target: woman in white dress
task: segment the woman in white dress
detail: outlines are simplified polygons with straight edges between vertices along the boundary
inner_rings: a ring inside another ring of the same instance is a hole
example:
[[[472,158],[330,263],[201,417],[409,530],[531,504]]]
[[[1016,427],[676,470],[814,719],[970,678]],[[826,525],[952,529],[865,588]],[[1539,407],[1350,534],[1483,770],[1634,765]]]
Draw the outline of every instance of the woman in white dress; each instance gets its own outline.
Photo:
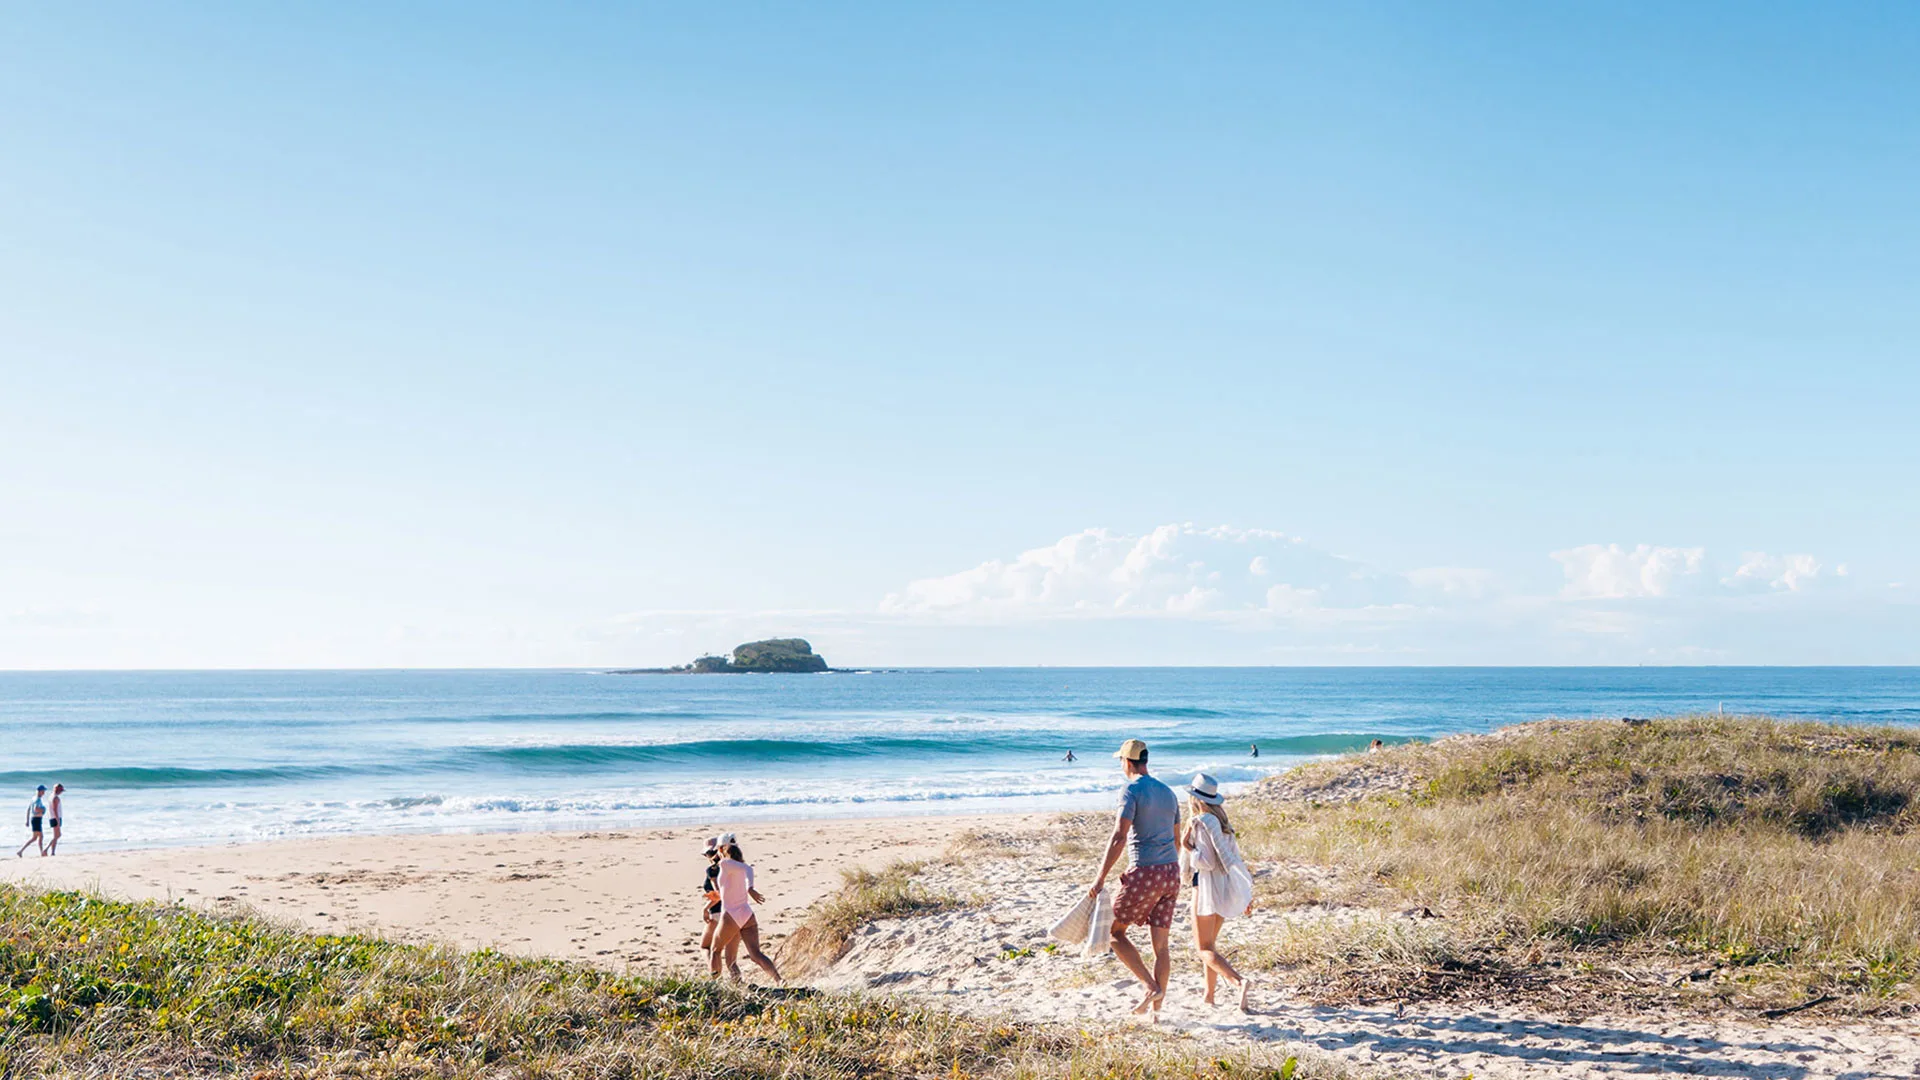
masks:
[[[1242,857],[1216,781],[1209,775],[1197,774],[1188,788],[1190,815],[1182,843],[1189,853],[1192,876],[1195,944],[1205,971],[1207,1005],[1215,1004],[1217,981],[1222,976],[1239,987],[1239,1004],[1242,1012],[1248,1012],[1251,982],[1235,970],[1218,948],[1218,937],[1226,919],[1244,916],[1250,911],[1253,897],[1251,876]]]

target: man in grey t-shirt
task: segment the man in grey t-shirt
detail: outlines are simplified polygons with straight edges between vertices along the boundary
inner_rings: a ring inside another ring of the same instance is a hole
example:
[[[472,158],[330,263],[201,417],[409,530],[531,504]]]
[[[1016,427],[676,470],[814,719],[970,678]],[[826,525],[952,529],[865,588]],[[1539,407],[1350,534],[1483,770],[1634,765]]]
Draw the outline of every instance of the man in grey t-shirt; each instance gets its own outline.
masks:
[[[1098,894],[1124,848],[1131,847],[1132,867],[1121,875],[1121,888],[1113,909],[1112,946],[1116,956],[1146,988],[1146,994],[1133,1011],[1137,1014],[1158,1010],[1163,1000],[1171,963],[1169,938],[1179,887],[1177,837],[1179,818],[1178,800],[1170,789],[1147,773],[1148,749],[1142,741],[1130,738],[1116,753],[1128,778],[1113,833],[1096,880],[1088,895]],[[1126,932],[1135,924],[1147,925],[1155,954],[1154,969],[1150,972]]]

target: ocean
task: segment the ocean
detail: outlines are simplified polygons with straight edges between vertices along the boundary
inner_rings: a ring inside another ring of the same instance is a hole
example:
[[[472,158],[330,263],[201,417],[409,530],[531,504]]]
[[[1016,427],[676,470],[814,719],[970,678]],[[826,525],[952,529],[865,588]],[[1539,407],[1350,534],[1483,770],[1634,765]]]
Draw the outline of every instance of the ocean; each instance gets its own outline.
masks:
[[[1375,736],[1394,743],[1548,717],[1649,716],[1716,709],[1857,722],[1920,724],[1920,668],[1442,668],[1040,669],[887,670],[809,675],[618,675],[581,671],[0,672],[0,794],[24,806],[38,782],[68,786],[65,850],[247,841],[291,836],[511,829],[585,829],[778,817],[1006,812],[1108,806],[1118,783],[1111,751],[1129,736],[1149,742],[1155,772],[1170,779],[1206,770],[1233,788],[1304,760],[1359,749]]]

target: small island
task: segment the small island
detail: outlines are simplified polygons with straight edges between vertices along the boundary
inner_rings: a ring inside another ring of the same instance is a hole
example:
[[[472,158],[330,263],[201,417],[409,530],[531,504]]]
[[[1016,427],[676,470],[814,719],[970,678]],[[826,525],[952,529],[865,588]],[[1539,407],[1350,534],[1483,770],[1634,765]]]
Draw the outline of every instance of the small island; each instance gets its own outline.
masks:
[[[796,638],[758,640],[737,646],[730,657],[710,655],[700,657],[686,665],[667,668],[630,669],[615,671],[611,674],[702,674],[725,673],[815,673],[831,671],[823,657],[814,653],[808,640]]]

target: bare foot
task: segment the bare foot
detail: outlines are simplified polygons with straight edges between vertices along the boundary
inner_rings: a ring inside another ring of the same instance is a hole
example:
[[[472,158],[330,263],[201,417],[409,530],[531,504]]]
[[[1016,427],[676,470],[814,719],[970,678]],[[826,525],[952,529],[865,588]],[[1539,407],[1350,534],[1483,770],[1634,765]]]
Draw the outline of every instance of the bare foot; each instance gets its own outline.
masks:
[[[1131,1012],[1135,1015],[1145,1015],[1151,1010],[1157,1010],[1164,997],[1164,991],[1158,988],[1149,988],[1146,994]]]
[[[1239,1007],[1243,1014],[1250,1013],[1250,996],[1252,989],[1252,980],[1244,977],[1240,984]]]
[[[1204,997],[1204,1004],[1215,1007],[1216,1003],[1214,991],[1208,991]]]

